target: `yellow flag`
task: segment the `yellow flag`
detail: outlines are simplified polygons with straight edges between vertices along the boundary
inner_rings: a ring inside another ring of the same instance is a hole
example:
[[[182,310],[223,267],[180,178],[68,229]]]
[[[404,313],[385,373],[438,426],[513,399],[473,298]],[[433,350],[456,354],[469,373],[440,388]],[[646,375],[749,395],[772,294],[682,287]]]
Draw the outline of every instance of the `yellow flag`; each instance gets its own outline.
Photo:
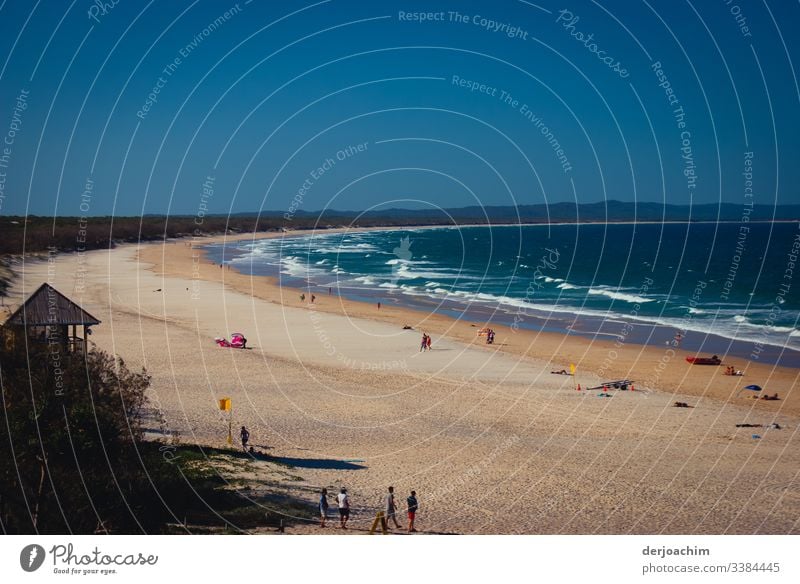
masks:
[[[570,364],[570,371],[573,376],[575,374],[576,366],[574,364]]]
[[[222,411],[230,411],[231,409],[231,398],[221,398],[223,399],[219,399],[219,409]]]

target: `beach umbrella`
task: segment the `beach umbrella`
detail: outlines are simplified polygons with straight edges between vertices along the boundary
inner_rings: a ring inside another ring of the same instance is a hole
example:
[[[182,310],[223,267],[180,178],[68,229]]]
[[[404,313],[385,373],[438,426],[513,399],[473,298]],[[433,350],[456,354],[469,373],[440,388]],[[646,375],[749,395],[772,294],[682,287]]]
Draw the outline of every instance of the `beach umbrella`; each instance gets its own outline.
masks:
[[[740,395],[742,391],[748,390],[757,392],[761,392],[762,390],[761,386],[755,385],[749,385],[740,389],[739,393]]]

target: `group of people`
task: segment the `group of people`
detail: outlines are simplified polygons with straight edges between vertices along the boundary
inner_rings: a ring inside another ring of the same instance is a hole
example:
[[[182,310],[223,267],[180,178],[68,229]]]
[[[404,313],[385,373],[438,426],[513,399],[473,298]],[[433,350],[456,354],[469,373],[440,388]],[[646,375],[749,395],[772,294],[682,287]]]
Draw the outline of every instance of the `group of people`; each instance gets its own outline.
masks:
[[[396,529],[403,529],[397,520],[397,504],[395,498],[393,486],[389,486],[385,501],[384,509],[386,525],[390,529],[389,522],[392,521]],[[351,504],[346,488],[342,487],[337,497],[337,503],[339,514],[341,529],[347,529],[347,525],[350,515]],[[416,514],[418,509],[418,502],[416,496],[416,492],[412,490],[406,499],[408,523],[408,533],[416,532],[415,525]],[[322,488],[318,505],[320,516],[320,527],[324,528],[326,523],[329,507],[327,489]]]
[[[732,366],[727,366],[724,374],[730,376],[739,376],[743,375],[743,371],[738,371]]]
[[[431,350],[432,340],[430,336],[425,333],[424,332],[421,341],[420,352]]]
[[[337,497],[337,501],[339,513],[341,529],[345,529],[350,515],[350,500],[345,487],[342,487]],[[329,506],[327,497],[328,493],[326,488],[322,488],[318,505],[320,516],[320,527],[324,528],[326,522]]]

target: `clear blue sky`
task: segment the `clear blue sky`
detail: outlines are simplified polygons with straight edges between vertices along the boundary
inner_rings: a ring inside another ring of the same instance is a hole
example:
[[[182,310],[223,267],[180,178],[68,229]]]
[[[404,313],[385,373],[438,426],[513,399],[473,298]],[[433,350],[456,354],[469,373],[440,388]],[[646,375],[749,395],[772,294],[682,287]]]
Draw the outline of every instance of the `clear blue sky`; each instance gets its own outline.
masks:
[[[75,2],[0,1],[0,214],[77,215],[193,214],[204,204],[211,213],[298,209],[497,205],[613,199],[691,203],[791,203],[800,201],[800,99],[797,79],[799,6],[797,2],[706,1],[525,2],[506,0],[487,2],[383,2],[163,1]],[[745,193],[745,157],[752,152],[752,197]],[[421,23],[414,12],[433,13]]]

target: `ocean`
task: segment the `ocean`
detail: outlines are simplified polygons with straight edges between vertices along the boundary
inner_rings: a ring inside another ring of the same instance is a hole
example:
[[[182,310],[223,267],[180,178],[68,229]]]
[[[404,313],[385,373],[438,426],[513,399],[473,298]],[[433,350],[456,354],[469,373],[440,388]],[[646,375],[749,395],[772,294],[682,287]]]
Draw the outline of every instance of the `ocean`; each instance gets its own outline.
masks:
[[[329,233],[324,230],[272,239],[207,246],[211,260],[226,263],[242,273],[278,277],[283,285],[303,288],[318,295],[333,292],[357,300],[401,305],[478,322],[489,321],[527,329],[551,331],[639,344],[679,346],[690,354],[701,351],[800,368],[800,266],[795,267],[800,246],[799,223],[697,223],[633,224],[627,223],[472,227],[414,228],[379,231]]]

